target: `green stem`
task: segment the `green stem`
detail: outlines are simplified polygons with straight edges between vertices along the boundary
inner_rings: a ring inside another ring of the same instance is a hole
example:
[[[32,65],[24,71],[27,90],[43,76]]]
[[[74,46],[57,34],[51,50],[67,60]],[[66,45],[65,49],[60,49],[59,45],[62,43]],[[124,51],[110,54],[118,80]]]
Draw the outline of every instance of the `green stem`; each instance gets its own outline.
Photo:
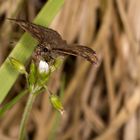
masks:
[[[47,91],[49,96],[51,95],[51,93],[46,85],[42,86],[45,87],[43,88],[47,90],[45,91]]]
[[[36,94],[34,93],[30,93],[29,96],[26,106],[24,112],[24,114],[23,114],[20,126],[19,139],[20,140],[24,140],[25,136],[25,127],[26,125],[31,111],[33,103],[36,97]]]
[[[27,85],[27,87],[29,87],[28,74],[29,73],[25,72],[25,76]]]

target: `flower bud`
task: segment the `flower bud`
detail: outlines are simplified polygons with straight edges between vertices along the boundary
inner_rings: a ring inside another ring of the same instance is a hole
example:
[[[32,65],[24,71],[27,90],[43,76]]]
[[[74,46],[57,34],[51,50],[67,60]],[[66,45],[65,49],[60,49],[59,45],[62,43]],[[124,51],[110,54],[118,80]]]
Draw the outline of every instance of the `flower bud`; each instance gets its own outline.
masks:
[[[44,61],[41,60],[39,63],[38,70],[38,82],[37,80],[38,85],[42,86],[42,85],[46,84],[46,83],[49,79],[50,72],[48,63]]]
[[[12,57],[9,58],[11,64],[16,70],[22,74],[26,74],[26,70],[24,66],[21,62],[16,59]]]
[[[64,112],[64,110],[62,104],[59,98],[57,97],[59,96],[54,95],[50,95],[50,101],[53,107],[61,113],[62,116]]]
[[[49,69],[49,66],[47,62],[41,60],[39,63],[39,72],[42,73],[48,73]]]

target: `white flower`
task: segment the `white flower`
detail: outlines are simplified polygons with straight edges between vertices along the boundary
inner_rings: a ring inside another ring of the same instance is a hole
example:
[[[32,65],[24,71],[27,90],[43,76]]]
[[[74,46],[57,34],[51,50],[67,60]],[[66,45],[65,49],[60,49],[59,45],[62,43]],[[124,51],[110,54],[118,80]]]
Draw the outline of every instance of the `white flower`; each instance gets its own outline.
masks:
[[[47,62],[41,60],[39,63],[39,72],[42,73],[47,73],[49,70],[49,66]]]

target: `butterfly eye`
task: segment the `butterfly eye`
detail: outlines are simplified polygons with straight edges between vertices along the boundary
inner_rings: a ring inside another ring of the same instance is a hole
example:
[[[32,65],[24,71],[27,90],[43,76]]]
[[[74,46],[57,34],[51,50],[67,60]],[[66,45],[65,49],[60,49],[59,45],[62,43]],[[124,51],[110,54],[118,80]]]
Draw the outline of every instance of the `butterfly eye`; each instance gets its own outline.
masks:
[[[43,52],[48,52],[48,49],[47,48],[43,48]]]

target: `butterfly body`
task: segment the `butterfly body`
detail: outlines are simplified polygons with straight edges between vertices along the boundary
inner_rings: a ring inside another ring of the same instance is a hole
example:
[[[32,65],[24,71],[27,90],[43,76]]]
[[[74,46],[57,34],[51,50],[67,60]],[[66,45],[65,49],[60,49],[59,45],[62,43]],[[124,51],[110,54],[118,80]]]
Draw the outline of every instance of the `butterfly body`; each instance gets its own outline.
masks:
[[[17,24],[23,29],[32,35],[32,37],[38,40],[38,44],[34,52],[33,57],[37,59],[38,60],[42,60],[42,59],[48,62],[50,62],[56,58],[56,57],[65,55],[69,55],[80,56],[89,61],[92,63],[96,64],[97,63],[97,59],[95,51],[88,47],[80,45],[72,44],[73,45],[66,44],[68,43],[64,40],[62,38],[59,33],[52,29],[44,27],[43,26],[28,22],[24,20],[14,19],[7,18],[12,21],[13,21]]]

